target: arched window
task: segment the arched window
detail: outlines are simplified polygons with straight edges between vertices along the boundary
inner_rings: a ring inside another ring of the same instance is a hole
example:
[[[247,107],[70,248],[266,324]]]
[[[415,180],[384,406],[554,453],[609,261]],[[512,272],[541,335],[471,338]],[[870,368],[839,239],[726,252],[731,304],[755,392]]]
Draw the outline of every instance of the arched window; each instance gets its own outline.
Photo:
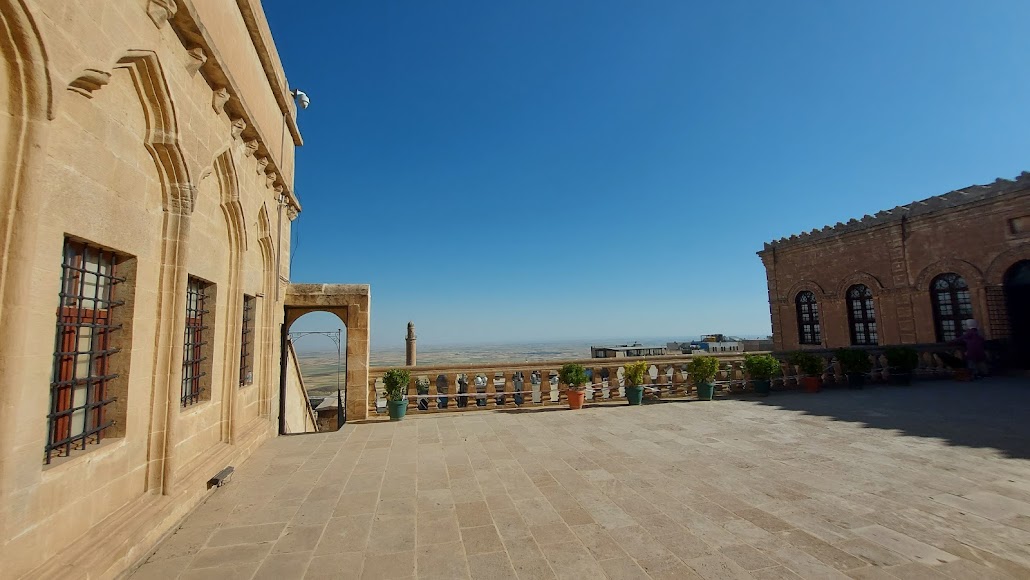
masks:
[[[965,280],[956,273],[946,273],[938,276],[931,282],[930,288],[937,341],[944,342],[955,340],[961,334],[963,321],[973,318],[972,308],[969,288]]]
[[[799,344],[821,344],[821,335],[818,305],[814,293],[810,291],[802,291],[796,297],[796,312],[798,324],[799,340]]]
[[[877,327],[872,292],[866,285],[858,284],[850,287],[847,292],[848,315],[851,337],[852,345],[878,345]]]

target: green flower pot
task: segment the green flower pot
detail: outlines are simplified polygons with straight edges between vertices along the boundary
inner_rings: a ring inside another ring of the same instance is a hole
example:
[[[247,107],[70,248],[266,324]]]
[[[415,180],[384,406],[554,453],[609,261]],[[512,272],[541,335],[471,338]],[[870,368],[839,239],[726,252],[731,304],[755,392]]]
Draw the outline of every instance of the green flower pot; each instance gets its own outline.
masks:
[[[754,387],[756,394],[762,396],[766,396],[770,393],[771,387],[771,381],[768,379],[759,380],[753,380]]]
[[[400,401],[388,401],[387,403],[389,415],[391,421],[399,421],[403,419],[406,414],[408,403],[407,398]]]
[[[713,399],[715,387],[713,383],[697,383],[698,399],[703,400],[709,401]]]
[[[643,390],[643,386],[626,386],[625,388],[627,401],[629,405],[642,405]]]

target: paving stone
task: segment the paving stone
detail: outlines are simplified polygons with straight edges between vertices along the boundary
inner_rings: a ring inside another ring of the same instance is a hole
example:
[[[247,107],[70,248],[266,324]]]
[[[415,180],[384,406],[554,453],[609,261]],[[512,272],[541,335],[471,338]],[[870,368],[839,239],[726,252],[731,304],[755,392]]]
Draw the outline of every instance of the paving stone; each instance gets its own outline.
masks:
[[[446,579],[469,578],[469,570],[463,546],[460,541],[447,543],[421,546],[416,552],[416,571],[418,578]]]
[[[261,566],[311,578],[412,577],[419,558],[428,564],[441,553],[454,555],[432,566],[457,577],[462,557],[470,576],[532,578],[635,575],[638,568],[654,578],[751,577],[768,580],[787,578],[944,578],[951,580],[1030,577],[1030,449],[1018,441],[1030,440],[1030,422],[1009,423],[985,404],[970,404],[963,385],[928,381],[903,390],[872,386],[863,392],[777,393],[765,400],[721,400],[708,405],[660,404],[640,408],[594,407],[575,412],[435,414],[394,423],[348,425],[341,438],[271,440],[235,473],[233,484],[214,493],[136,571],[134,577],[252,577]],[[980,441],[1010,443],[995,448]]]

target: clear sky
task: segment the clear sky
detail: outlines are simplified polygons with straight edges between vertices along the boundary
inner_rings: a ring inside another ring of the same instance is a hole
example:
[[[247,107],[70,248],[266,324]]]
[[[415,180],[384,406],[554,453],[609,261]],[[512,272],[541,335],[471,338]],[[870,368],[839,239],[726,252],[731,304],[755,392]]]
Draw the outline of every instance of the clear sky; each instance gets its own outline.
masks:
[[[289,81],[312,97],[299,122],[306,144],[298,150],[296,189],[304,209],[294,225],[293,282],[371,283],[373,346],[401,346],[407,320],[415,321],[423,344],[692,335],[708,332],[758,334],[770,332],[764,268],[756,254],[763,242],[1030,169],[1030,2],[972,0],[611,1],[599,0],[267,1],[263,2]],[[297,329],[337,328],[335,318],[305,317]]]

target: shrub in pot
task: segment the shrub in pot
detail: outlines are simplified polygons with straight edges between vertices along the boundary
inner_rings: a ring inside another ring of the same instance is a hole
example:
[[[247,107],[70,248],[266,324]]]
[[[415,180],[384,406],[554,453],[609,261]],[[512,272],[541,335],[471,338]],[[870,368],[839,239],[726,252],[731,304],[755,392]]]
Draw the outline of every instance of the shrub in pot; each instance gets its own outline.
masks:
[[[835,357],[840,365],[843,373],[847,376],[849,388],[859,389],[864,386],[866,376],[872,368],[872,363],[867,352],[863,350],[859,349],[840,348],[835,351]]]
[[[714,386],[713,381],[719,369],[719,362],[716,357],[700,355],[692,358],[687,366],[688,373],[693,379],[697,388],[698,396],[699,400],[712,400],[714,393]]]
[[[918,366],[919,360],[919,356],[917,351],[911,347],[895,346],[886,349],[885,356],[886,356],[889,369],[889,374],[888,383],[895,385],[910,385],[912,372]]]
[[[390,419],[392,421],[400,421],[405,416],[408,402],[406,397],[410,379],[410,371],[401,369],[390,369],[384,374],[383,379],[387,397],[387,403]]]
[[[625,388],[627,401],[631,405],[639,405],[642,403],[643,389],[643,385],[648,368],[648,363],[644,360],[633,363],[624,366],[624,376],[626,383]]]
[[[802,351],[794,351],[788,357],[788,364],[798,367],[803,376],[800,381],[803,391],[812,393],[821,391],[822,382],[823,361],[817,356],[808,352]]]
[[[589,380],[585,369],[582,365],[574,363],[569,363],[562,366],[558,374],[560,381],[568,386],[568,398],[570,409],[578,409],[582,408],[585,398],[585,391],[584,386]]]
[[[780,374],[781,370],[779,361],[769,354],[756,355],[752,354],[747,354],[743,363],[745,371],[753,383],[756,393],[762,396],[767,396],[771,388],[771,378],[776,375]]]

